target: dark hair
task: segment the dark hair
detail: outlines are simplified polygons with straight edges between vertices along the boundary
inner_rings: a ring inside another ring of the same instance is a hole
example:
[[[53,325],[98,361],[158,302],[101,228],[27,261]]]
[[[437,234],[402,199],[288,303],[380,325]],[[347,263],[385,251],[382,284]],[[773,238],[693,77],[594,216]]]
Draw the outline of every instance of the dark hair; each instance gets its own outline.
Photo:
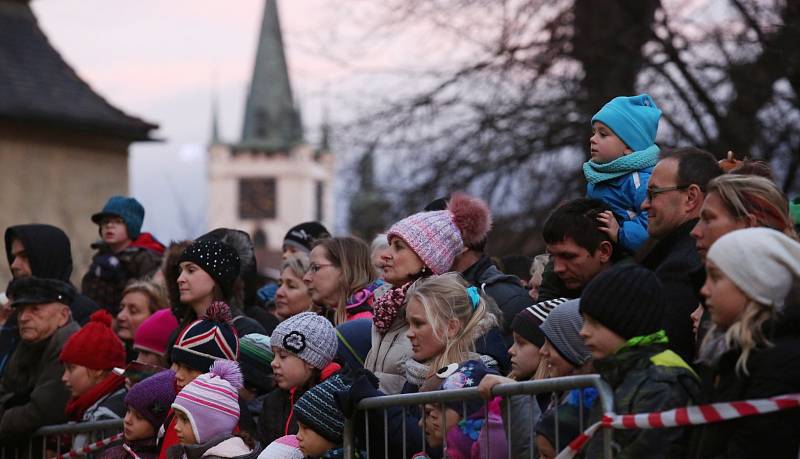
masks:
[[[771,168],[765,161],[745,159],[738,165],[729,171],[729,174],[744,175],[751,175],[763,177],[773,181],[774,179]]]
[[[522,255],[508,255],[501,257],[501,271],[506,274],[516,275],[520,279],[526,281],[530,278],[530,271],[533,261],[533,257]]]
[[[601,231],[597,218],[598,214],[611,210],[604,202],[596,199],[579,198],[567,202],[555,209],[544,224],[543,237],[547,244],[559,243],[569,237],[575,241],[577,245],[592,253],[596,250],[603,241],[608,241],[613,243],[607,235]]]
[[[713,178],[723,174],[723,171],[715,157],[710,153],[704,150],[694,147],[684,147],[662,152],[659,159],[674,159],[678,162],[677,181],[677,185],[696,185],[704,192],[708,184]]]

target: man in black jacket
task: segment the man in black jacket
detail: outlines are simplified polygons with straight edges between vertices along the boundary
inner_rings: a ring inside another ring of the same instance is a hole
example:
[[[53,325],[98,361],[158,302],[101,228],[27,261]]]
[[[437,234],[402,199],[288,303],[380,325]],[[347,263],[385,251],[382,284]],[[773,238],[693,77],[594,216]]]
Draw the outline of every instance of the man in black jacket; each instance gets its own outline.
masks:
[[[697,222],[705,196],[706,187],[709,181],[722,173],[716,159],[706,151],[691,147],[664,152],[654,169],[648,184],[647,198],[642,205],[642,209],[648,212],[648,232],[650,237],[637,255],[638,261],[645,267],[655,272],[664,286],[666,305],[664,326],[670,342],[670,348],[688,362],[694,361],[695,346],[690,315],[701,302],[699,291],[704,280],[702,263],[690,233]]]

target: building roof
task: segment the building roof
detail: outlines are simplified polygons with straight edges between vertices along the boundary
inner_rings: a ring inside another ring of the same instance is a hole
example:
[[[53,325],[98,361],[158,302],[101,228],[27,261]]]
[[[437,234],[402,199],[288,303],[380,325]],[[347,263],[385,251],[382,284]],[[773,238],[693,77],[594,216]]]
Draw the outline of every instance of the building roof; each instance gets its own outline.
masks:
[[[242,137],[238,147],[247,149],[276,150],[285,151],[302,142],[303,136],[300,116],[294,104],[285,56],[276,0],[265,0],[262,22],[253,74],[246,103]]]
[[[156,129],[157,125],[127,114],[110,104],[77,75],[52,46],[40,28],[27,0],[0,0],[0,119],[52,126],[89,132],[131,140],[151,140],[150,131]]]

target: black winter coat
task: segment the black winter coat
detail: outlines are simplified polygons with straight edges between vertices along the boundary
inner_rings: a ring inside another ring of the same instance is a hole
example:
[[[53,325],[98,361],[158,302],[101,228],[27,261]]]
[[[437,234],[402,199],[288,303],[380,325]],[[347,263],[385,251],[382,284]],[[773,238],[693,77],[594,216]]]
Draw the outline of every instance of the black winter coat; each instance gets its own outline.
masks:
[[[752,352],[747,362],[748,376],[737,374],[735,366],[740,354],[738,349],[728,351],[720,357],[715,368],[701,367],[705,403],[724,402],[766,398],[778,395],[800,392],[800,315],[791,317],[782,317],[764,327],[774,346]],[[690,443],[690,458],[767,458],[776,459],[797,457],[800,444],[800,408],[787,411],[749,417],[696,427]]]
[[[462,273],[465,279],[471,284],[481,289],[496,302],[503,315],[501,326],[506,347],[510,346],[512,342],[511,322],[518,313],[533,303],[527,291],[521,284],[519,278],[503,273],[496,268],[488,257],[484,255],[474,264]]]
[[[692,273],[704,268],[690,233],[699,220],[693,219],[686,222],[662,239],[657,241],[648,241],[637,256],[641,265],[654,272],[663,284],[666,308],[664,315],[664,328],[669,338],[669,347],[687,362],[694,362],[695,350],[695,343],[690,315],[700,304],[701,296]]]

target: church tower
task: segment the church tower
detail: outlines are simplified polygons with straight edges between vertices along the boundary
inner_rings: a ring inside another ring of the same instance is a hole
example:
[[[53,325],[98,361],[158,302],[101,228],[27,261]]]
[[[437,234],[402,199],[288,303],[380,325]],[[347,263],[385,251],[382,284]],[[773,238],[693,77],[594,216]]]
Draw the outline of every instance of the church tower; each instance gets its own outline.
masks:
[[[315,220],[320,221],[330,228],[333,220],[332,182],[333,178],[333,158],[326,148],[317,151],[304,141],[301,118],[293,97],[283,42],[276,0],[266,0],[265,3],[252,78],[247,95],[241,139],[233,143],[223,143],[214,132],[209,150],[208,174],[209,178],[207,219],[209,228],[225,227],[241,229],[250,233],[254,240],[262,244],[264,249],[274,253],[280,251],[283,237],[289,228],[301,222]]]

